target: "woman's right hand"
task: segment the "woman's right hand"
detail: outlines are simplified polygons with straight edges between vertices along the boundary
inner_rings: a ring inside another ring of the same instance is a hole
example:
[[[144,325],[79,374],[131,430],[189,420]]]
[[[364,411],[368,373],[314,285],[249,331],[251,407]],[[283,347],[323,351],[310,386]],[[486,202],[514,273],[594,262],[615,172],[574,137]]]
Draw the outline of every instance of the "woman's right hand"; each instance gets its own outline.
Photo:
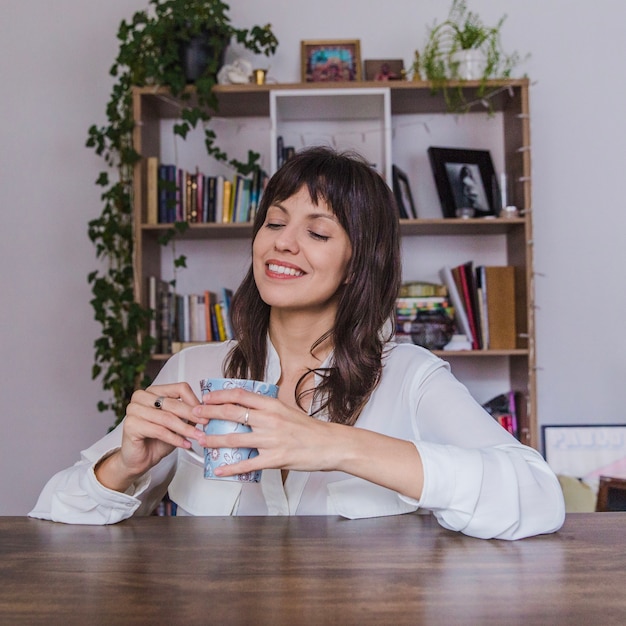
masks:
[[[178,447],[191,449],[190,439],[198,439],[203,433],[194,426],[207,424],[208,419],[195,416],[191,410],[200,403],[188,383],[175,384],[152,386],[144,390],[135,391],[128,406],[123,424],[122,443],[120,449],[97,465],[95,471],[97,479],[107,488],[122,492],[126,491],[138,478]],[[161,398],[161,409],[154,403]]]

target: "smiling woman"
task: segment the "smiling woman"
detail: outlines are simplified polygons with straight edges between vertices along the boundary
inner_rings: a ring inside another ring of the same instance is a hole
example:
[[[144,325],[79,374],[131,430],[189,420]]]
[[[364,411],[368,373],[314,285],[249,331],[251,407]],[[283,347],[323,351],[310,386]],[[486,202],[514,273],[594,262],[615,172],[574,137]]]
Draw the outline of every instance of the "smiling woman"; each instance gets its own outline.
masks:
[[[271,307],[274,314],[284,308],[293,310],[303,324],[315,323],[316,318],[324,317],[331,321],[335,318],[340,287],[345,282],[348,264],[351,254],[351,245],[346,232],[323,200],[316,204],[312,201],[306,188],[301,188],[295,195],[269,208],[264,224],[254,239],[253,250],[253,271],[255,284],[263,301]]]
[[[564,519],[563,495],[556,477],[538,452],[519,443],[488,414],[452,375],[447,364],[420,346],[392,343],[390,325],[400,281],[400,252],[397,211],[393,194],[383,179],[360,156],[315,147],[295,155],[269,180],[253,226],[252,263],[232,302],[234,342],[186,348],[168,360],[151,387],[134,392],[122,425],[84,452],[80,462],[51,478],[31,516],[73,523],[112,523],[136,514],[148,514],[167,491],[182,515],[340,515],[351,519],[431,510],[442,526],[478,537],[512,539],[558,530]],[[222,376],[260,380],[280,386],[277,399],[237,388],[213,391],[199,401],[194,391],[202,379]],[[203,449],[256,448],[259,454],[215,469],[212,479],[205,479],[200,454]],[[215,434],[202,430],[213,419],[244,423],[252,432]],[[219,479],[263,470],[260,483],[244,483]]]

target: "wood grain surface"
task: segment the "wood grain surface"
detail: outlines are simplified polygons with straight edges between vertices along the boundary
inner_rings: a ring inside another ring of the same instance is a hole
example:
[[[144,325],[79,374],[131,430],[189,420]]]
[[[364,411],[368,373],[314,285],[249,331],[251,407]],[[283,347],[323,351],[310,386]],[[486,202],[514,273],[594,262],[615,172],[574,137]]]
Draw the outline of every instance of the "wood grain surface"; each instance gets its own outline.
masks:
[[[570,514],[561,532],[514,542],[476,539],[442,529],[431,516],[411,515],[352,521],[330,517],[136,518],[109,527],[73,526],[24,518],[0,517],[0,624],[390,624],[626,624],[626,515],[619,513]]]

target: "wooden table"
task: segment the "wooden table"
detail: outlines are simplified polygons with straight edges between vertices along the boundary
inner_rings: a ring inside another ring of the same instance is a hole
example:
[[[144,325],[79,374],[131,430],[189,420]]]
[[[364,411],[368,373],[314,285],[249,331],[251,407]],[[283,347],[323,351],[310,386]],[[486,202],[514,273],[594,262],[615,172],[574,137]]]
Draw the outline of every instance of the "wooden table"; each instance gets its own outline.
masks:
[[[561,532],[514,542],[475,539],[444,530],[430,516],[410,515],[353,521],[322,517],[190,518],[141,517],[108,527],[73,526],[22,518],[0,517],[0,624],[126,624],[290,624],[379,624],[384,625],[415,624],[504,624],[626,624],[626,514],[620,513],[570,514]]]

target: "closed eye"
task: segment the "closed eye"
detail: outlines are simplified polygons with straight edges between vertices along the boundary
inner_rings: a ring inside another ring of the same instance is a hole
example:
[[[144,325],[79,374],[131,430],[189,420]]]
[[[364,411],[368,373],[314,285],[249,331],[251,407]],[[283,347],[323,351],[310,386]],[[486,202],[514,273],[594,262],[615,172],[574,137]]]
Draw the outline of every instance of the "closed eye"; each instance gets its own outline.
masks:
[[[309,235],[314,239],[321,241],[327,241],[331,238],[329,236],[325,236],[315,232],[316,231],[309,230]]]

